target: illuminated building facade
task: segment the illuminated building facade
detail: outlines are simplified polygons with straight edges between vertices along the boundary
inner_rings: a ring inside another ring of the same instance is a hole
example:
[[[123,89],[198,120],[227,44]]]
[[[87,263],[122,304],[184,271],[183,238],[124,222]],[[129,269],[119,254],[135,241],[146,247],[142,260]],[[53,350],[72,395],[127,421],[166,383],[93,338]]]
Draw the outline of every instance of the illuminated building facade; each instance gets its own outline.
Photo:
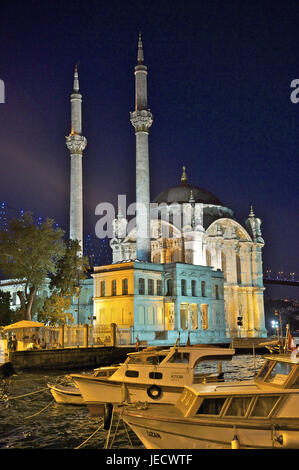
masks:
[[[208,267],[175,262],[162,264],[139,261],[123,262],[94,268],[94,313],[97,325],[109,325],[114,322],[120,331],[126,329],[131,328],[131,342],[135,342],[136,338],[149,344],[174,344],[180,332],[181,342],[187,342],[189,333],[191,343],[225,342],[227,340],[224,307],[223,272]]]
[[[137,212],[137,227],[123,235],[128,222],[120,213],[114,223],[114,233],[111,243],[113,263],[117,266],[130,260],[148,261],[157,266],[157,272],[161,273],[164,292],[165,295],[167,266],[184,266],[184,276],[173,279],[176,288],[173,309],[174,327],[177,331],[182,331],[185,324],[180,313],[185,299],[181,299],[180,287],[185,278],[188,291],[192,288],[192,281],[196,281],[198,285],[210,274],[208,285],[212,286],[214,277],[222,272],[224,285],[218,287],[223,294],[223,307],[225,314],[225,325],[220,321],[223,329],[222,336],[265,337],[266,333],[264,316],[262,250],[264,243],[260,229],[261,220],[254,215],[252,207],[244,226],[235,219],[232,210],[224,206],[215,195],[204,189],[188,183],[185,166],[179,184],[161,192],[153,201],[156,210],[154,218],[151,210],[145,211],[143,225],[147,226],[148,222],[147,218],[150,213],[150,234],[147,240],[142,240],[144,249],[140,250],[140,238]],[[139,114],[138,126],[134,124],[136,137],[136,200],[140,191],[140,187],[143,183],[143,201],[149,200],[148,193],[149,182],[148,161],[148,136],[153,117],[148,115],[146,78],[148,70],[139,68],[143,63],[143,55],[141,39],[139,37],[138,54],[138,64],[135,68],[135,83],[136,111],[143,102],[144,124],[142,128],[142,108]],[[208,301],[209,319],[221,316],[221,312],[217,310],[212,301],[216,296],[209,292],[210,304]],[[162,316],[164,326],[168,324],[169,301],[164,297]],[[153,307],[144,302],[145,318],[152,318],[152,314],[147,311]],[[200,309],[202,298],[198,302],[198,328],[202,332]],[[134,303],[134,326],[137,326],[138,308]],[[192,298],[187,307],[190,329],[192,313],[190,314]],[[111,318],[101,316],[97,317],[99,322],[109,322]],[[103,301],[95,295],[95,311],[99,302],[103,305]],[[209,325],[213,337],[215,321],[210,321]],[[142,142],[139,137],[139,132],[146,136]],[[238,325],[238,317],[242,317],[242,325]],[[194,277],[188,277],[190,272],[194,273]],[[138,80],[138,74],[142,74],[142,79]],[[154,304],[156,299],[152,297]],[[217,335],[213,338],[217,341]]]

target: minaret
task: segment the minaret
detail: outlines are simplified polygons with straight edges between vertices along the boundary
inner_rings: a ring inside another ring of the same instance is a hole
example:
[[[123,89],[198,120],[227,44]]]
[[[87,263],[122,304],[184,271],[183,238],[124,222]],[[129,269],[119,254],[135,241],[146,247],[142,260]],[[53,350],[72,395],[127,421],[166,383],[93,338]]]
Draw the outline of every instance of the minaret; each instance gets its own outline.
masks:
[[[79,92],[79,85],[77,65],[76,64],[74,74],[73,92],[71,95],[71,132],[66,138],[66,145],[70,152],[71,162],[70,187],[70,239],[77,239],[79,242],[81,247],[81,251],[83,254],[83,196],[82,173],[82,156],[88,140],[82,135],[82,96]]]
[[[150,262],[151,258],[150,221],[150,188],[149,165],[149,154],[148,143],[149,129],[153,121],[153,117],[147,106],[147,68],[144,64],[143,47],[142,45],[141,34],[139,34],[137,61],[135,68],[135,111],[130,113],[130,121],[135,128],[136,144],[136,259]]]

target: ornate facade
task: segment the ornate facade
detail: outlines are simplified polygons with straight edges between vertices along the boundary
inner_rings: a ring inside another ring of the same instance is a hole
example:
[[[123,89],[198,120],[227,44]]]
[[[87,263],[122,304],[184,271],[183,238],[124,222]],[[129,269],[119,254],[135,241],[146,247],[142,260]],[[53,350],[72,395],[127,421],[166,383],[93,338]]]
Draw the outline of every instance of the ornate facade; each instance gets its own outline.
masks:
[[[115,323],[120,336],[117,340],[121,342],[121,336],[123,332],[129,330],[130,342],[134,343],[136,338],[148,344],[175,344],[179,334],[182,342],[186,343],[189,337],[191,343],[222,343],[227,341],[224,305],[223,273],[210,267],[198,266],[182,263],[151,263],[140,261],[131,261],[94,268],[94,313],[97,325],[108,325]]]
[[[135,128],[136,140],[136,202],[142,202],[145,206],[142,222],[137,209],[136,226],[131,232],[127,233],[128,221],[120,212],[113,225],[114,233],[110,244],[112,249],[114,264],[126,263],[132,260],[145,261],[161,267],[161,272],[167,273],[167,266],[175,264],[184,265],[188,274],[190,269],[197,272],[197,280],[199,284],[205,268],[210,267],[210,274],[222,272],[224,284],[223,295],[225,314],[225,337],[241,336],[246,337],[266,337],[264,317],[262,250],[264,243],[260,229],[261,220],[254,215],[252,207],[244,226],[236,220],[232,210],[224,206],[216,196],[207,190],[188,183],[185,166],[180,184],[163,191],[149,205],[149,164],[148,140],[149,128],[153,121],[153,116],[147,108],[147,88],[146,83],[147,69],[144,65],[141,38],[139,38],[138,51],[138,64],[135,68],[136,86],[136,110],[131,115],[131,121]],[[146,227],[147,236],[140,237],[140,226]],[[163,316],[167,316],[167,300],[163,300],[165,306]],[[191,289],[192,279],[187,277],[186,281]],[[180,331],[182,323],[176,322],[176,328]],[[181,296],[180,286],[175,295]],[[242,317],[241,326],[239,322],[238,317]],[[144,120],[140,119],[143,112]],[[176,305],[182,302],[176,300]],[[176,318],[182,318],[177,313]]]
[[[225,207],[217,200],[217,204],[203,203],[205,190],[189,185],[186,176],[177,187],[161,194],[153,201],[158,204],[158,218],[151,219],[151,262],[155,264],[182,263],[195,266],[208,266],[223,272],[224,280],[224,291],[226,326],[226,336],[231,337],[237,336],[248,337],[261,337],[266,336],[264,317],[262,251],[264,244],[260,229],[261,221],[254,215],[252,207],[244,226],[234,219],[232,210]],[[136,229],[132,230],[127,236],[123,236],[127,222],[123,216],[119,216],[114,225],[114,237],[111,241],[114,263],[124,262],[128,260],[136,259]],[[182,190],[189,191],[189,201],[177,200],[182,198]],[[242,317],[242,327],[237,326],[238,317]]]

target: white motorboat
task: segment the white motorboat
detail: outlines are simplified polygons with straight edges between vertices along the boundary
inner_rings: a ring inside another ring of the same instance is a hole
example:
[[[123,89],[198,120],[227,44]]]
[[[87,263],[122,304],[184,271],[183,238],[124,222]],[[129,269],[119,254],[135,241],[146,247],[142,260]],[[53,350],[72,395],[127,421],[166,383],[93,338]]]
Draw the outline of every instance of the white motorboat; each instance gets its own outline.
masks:
[[[149,403],[114,406],[114,413],[119,413],[124,420],[148,449],[215,449],[219,448],[264,449],[299,448],[299,363],[293,354],[274,354],[265,356],[265,362],[258,374],[253,380],[217,383],[204,383],[185,386],[175,405]]]
[[[195,346],[175,346],[168,349],[148,348],[138,352],[128,354],[126,361],[107,379],[99,376],[89,376],[81,374],[71,374],[72,379],[80,390],[91,416],[100,416],[104,414],[105,404],[134,403],[141,401],[164,403],[175,403],[185,384],[194,384],[204,381],[221,380],[223,376],[220,370],[216,373],[200,373],[198,366],[201,361],[214,361],[231,360],[235,349],[197,345]]]
[[[50,390],[52,395],[57,403],[65,404],[78,405],[85,405],[83,398],[80,391],[77,387],[72,384],[67,385],[57,384],[47,384]]]
[[[69,375],[64,378],[70,380],[70,383],[58,384],[47,384],[50,391],[56,402],[61,404],[82,405],[86,404],[84,400],[78,387],[74,383]],[[119,366],[119,365],[105,366],[94,369],[93,374],[85,374],[91,376],[100,376],[103,380],[107,379],[116,371]]]

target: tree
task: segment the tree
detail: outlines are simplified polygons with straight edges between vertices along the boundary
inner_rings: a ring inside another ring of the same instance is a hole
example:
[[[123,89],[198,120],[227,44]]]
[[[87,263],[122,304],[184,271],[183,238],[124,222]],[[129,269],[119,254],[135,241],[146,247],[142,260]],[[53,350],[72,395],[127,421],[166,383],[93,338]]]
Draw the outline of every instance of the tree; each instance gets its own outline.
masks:
[[[66,311],[71,307],[71,296],[80,294],[80,282],[86,278],[86,274],[89,268],[88,259],[80,255],[80,243],[76,240],[70,240],[65,243],[65,251],[64,255],[57,263],[57,269],[55,274],[51,276],[51,280],[49,286],[51,293],[50,297],[45,300],[43,307],[38,313],[38,321],[50,322],[50,324],[57,324],[66,323],[68,319],[73,324],[74,319],[70,312]]]
[[[51,325],[64,324],[68,321],[72,323],[74,322],[74,319],[70,312],[67,312],[71,305],[71,297],[58,294],[54,292],[51,296],[46,299],[42,309],[40,309],[37,315],[37,320],[45,323],[49,323]]]
[[[63,257],[66,249],[63,240],[64,231],[59,228],[53,228],[54,220],[47,218],[45,222],[39,226],[35,225],[33,220],[32,213],[26,212],[21,219],[14,219],[9,222],[7,231],[0,231],[0,268],[5,276],[24,283],[24,290],[19,290],[17,293],[20,299],[22,311],[25,319],[31,320],[31,315],[32,305],[38,289],[44,282],[48,276],[55,275],[58,261]]]
[[[51,276],[50,290],[54,290],[63,295],[71,296],[75,294],[80,286],[80,281],[86,279],[86,275],[89,268],[88,258],[80,256],[80,243],[76,240],[69,240],[66,244],[64,256],[60,258],[57,264],[57,269],[55,274]]]
[[[10,308],[10,305],[11,297],[9,292],[5,292],[0,290],[0,326],[4,326],[8,325],[13,322],[12,321],[13,317],[13,312]]]

